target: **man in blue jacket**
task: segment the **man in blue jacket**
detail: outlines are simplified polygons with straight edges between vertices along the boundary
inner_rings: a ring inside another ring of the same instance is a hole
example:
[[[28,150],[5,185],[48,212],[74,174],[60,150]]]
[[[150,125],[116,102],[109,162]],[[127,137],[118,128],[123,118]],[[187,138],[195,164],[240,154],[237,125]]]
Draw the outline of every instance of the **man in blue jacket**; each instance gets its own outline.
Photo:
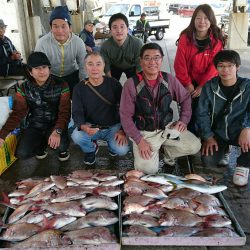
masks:
[[[237,166],[234,173],[233,182],[237,185],[243,186],[247,184],[248,180],[250,157],[250,79],[239,77],[237,74],[241,62],[239,54],[235,51],[231,50],[225,50],[217,53],[214,59],[214,64],[218,72],[218,76],[207,82],[203,88],[200,98],[198,108],[198,125],[200,130],[202,141],[202,147],[201,151],[203,164],[208,167],[213,167],[217,165],[224,156],[227,150],[229,145],[235,145],[241,147],[241,154],[237,160]]]

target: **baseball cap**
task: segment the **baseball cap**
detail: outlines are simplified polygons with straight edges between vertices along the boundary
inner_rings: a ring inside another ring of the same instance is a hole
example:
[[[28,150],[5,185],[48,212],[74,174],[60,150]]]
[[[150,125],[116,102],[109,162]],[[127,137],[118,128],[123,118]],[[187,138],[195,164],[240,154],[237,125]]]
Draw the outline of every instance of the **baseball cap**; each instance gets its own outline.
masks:
[[[52,21],[56,19],[61,19],[69,23],[70,25],[71,23],[71,19],[69,11],[67,6],[66,5],[64,6],[59,6],[55,7],[50,16],[50,24],[52,24]]]
[[[0,21],[0,27],[6,27],[7,26],[1,18]]]

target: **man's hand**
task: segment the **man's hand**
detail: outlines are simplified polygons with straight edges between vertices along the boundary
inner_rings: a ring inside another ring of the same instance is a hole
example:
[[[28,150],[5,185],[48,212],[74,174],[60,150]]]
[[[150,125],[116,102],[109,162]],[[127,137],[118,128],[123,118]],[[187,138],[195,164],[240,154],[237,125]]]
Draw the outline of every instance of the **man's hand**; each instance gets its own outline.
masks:
[[[92,48],[86,45],[85,44],[86,50],[88,53],[89,53],[93,52]]]
[[[202,88],[203,87],[200,86],[196,87],[196,88],[191,94],[192,98],[195,98],[200,96],[202,89]]]
[[[218,144],[216,140],[212,137],[209,138],[205,141],[202,142],[202,147],[201,151],[202,155],[208,156],[209,155],[213,155],[214,149],[216,150],[214,151],[218,151]]]
[[[128,143],[125,133],[121,130],[119,130],[115,135],[115,140],[118,144],[120,146],[126,145]]]
[[[187,130],[187,126],[184,122],[180,121],[175,121],[177,122],[172,123],[170,127],[170,129],[174,129],[180,131],[178,132],[182,132],[186,130]]]
[[[86,125],[81,125],[81,130],[87,133],[87,134],[91,136],[95,134],[99,131],[99,128],[91,128],[91,125],[89,124],[84,124]]]
[[[16,51],[13,51],[11,56],[11,60],[20,60],[21,59],[21,55],[20,52]]]
[[[190,94],[195,90],[194,87],[194,85],[192,84],[188,84],[190,85],[186,86],[186,88]]]
[[[250,129],[248,128],[244,128],[241,132],[239,137],[239,141],[238,142],[240,146],[243,153],[245,153],[249,151],[250,147]]]
[[[5,141],[1,138],[0,139],[0,147],[3,145]]]
[[[61,137],[56,131],[53,131],[48,140],[48,144],[51,148],[55,149],[59,147],[60,143]]]
[[[152,156],[152,151],[153,151],[150,144],[143,138],[142,138],[139,143],[138,146],[140,154],[141,157],[145,160],[149,160]]]

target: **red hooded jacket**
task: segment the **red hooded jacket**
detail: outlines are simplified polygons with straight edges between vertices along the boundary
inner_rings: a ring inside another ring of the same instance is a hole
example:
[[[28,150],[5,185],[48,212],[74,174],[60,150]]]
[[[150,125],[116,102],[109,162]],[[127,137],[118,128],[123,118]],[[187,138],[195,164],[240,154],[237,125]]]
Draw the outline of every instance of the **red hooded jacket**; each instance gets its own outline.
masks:
[[[174,64],[175,73],[177,78],[183,85],[185,87],[189,85],[194,81],[200,86],[204,86],[207,81],[214,77],[218,74],[216,69],[213,63],[213,59],[218,52],[223,49],[223,42],[220,40],[215,40],[211,32],[210,39],[212,47],[208,46],[204,51],[200,52],[199,51],[194,41],[189,41],[189,40],[186,34],[182,34],[179,39],[177,51]]]

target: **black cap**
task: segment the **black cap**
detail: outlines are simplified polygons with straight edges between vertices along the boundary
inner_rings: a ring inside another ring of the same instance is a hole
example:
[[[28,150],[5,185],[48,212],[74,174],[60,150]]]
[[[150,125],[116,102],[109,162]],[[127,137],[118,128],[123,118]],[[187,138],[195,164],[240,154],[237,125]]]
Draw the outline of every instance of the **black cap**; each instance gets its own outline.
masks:
[[[69,23],[70,25],[71,23],[71,19],[69,11],[67,6],[66,5],[64,6],[59,6],[55,7],[50,16],[50,24],[52,24],[52,21],[56,19],[61,19]]]
[[[46,55],[47,54],[45,54],[41,52],[33,52],[33,54],[32,52],[28,58],[27,63],[27,65],[31,68],[37,67],[41,66],[46,65],[50,67],[51,65],[49,60]]]

